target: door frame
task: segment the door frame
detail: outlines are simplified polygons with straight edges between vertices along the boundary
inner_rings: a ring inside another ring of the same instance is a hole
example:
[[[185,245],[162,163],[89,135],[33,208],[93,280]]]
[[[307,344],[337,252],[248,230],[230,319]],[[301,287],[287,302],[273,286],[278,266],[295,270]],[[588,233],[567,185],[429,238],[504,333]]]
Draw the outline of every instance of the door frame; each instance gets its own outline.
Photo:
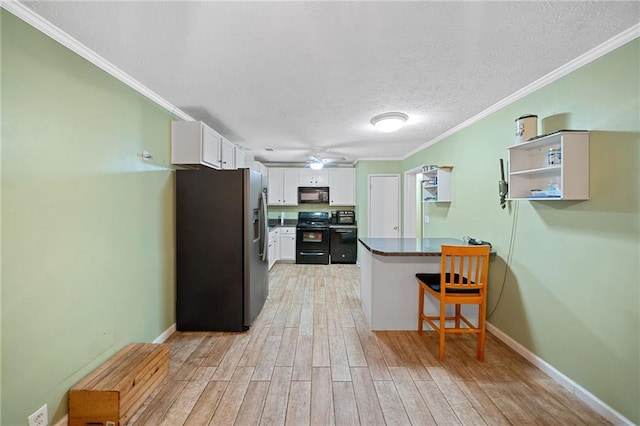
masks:
[[[423,169],[419,166],[404,172],[404,193],[403,226],[402,226],[404,238],[418,238],[418,230],[421,238],[422,229],[418,229],[418,207],[415,203],[417,202],[416,196],[417,188],[416,176],[421,173]]]
[[[371,195],[370,195],[372,187],[371,180],[372,177],[397,177],[398,185],[397,191],[398,197],[398,214],[397,221],[400,228],[398,231],[398,235],[402,235],[402,226],[401,222],[402,214],[402,205],[401,182],[401,175],[397,173],[375,173],[367,175],[367,236],[371,236]]]

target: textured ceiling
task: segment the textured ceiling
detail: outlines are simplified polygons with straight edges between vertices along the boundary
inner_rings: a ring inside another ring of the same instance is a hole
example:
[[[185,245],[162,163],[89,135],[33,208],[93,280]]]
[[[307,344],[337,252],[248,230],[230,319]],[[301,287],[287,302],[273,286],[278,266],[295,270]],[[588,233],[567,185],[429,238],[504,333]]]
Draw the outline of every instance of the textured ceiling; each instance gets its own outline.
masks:
[[[364,158],[400,158],[566,63],[640,22],[640,2],[579,2],[567,1],[503,2],[353,2],[57,2],[23,2],[28,7],[191,116],[205,122],[264,162],[300,162],[312,148],[323,148],[328,156],[339,156],[351,161]],[[370,117],[386,111],[402,111],[410,116],[406,126],[396,133],[381,134],[369,124]]]

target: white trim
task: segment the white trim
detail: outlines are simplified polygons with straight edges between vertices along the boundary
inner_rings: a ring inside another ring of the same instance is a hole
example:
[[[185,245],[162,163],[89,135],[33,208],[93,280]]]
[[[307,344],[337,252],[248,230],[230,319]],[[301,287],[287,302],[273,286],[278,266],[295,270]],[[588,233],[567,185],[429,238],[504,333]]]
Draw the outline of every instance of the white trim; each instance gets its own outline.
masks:
[[[174,322],[170,327],[165,330],[162,334],[155,339],[152,343],[161,343],[165,342],[168,338],[170,336],[175,332],[176,332],[176,325]]]
[[[538,368],[557,381],[569,391],[606,419],[615,425],[633,426],[635,424],[601,400],[548,363],[499,329],[487,322],[486,325],[487,330],[500,340]]]
[[[522,98],[561,78],[574,71],[616,49],[640,36],[640,24],[636,24],[621,33],[553,71],[510,95],[476,115],[414,149],[402,158],[402,161],[422,150],[434,144],[479,121]]]
[[[176,324],[174,323],[168,328],[151,343],[162,343],[166,341],[168,337],[172,335],[176,330]],[[67,414],[56,423],[52,426],[68,426],[68,414]]]
[[[64,417],[57,422],[54,426],[68,426],[68,415],[65,415]]]
[[[21,3],[14,0],[4,0],[0,2],[0,6],[13,14],[25,22],[61,44],[122,82],[169,112],[186,121],[195,121],[195,119],[166,100],[138,81],[133,78],[87,47],[62,30],[43,18]]]
[[[358,161],[402,161],[402,160],[407,157],[366,157],[362,158],[359,158]]]
[[[417,220],[417,214],[411,213],[416,211],[415,200],[415,191],[417,190],[416,179],[416,175],[422,173],[422,167],[416,167],[404,172],[404,184],[403,221],[402,226],[404,238],[418,238],[418,230],[416,226]]]

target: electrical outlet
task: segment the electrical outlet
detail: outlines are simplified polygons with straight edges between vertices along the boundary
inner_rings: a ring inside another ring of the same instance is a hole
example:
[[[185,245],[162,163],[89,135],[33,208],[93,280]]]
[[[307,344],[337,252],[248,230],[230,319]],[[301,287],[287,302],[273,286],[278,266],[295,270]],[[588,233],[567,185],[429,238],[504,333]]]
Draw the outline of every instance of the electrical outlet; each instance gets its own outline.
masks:
[[[430,221],[430,219],[428,215],[425,215],[424,218],[424,223],[429,223]]]
[[[40,408],[28,417],[28,426],[49,426],[48,418],[48,414],[47,403]]]

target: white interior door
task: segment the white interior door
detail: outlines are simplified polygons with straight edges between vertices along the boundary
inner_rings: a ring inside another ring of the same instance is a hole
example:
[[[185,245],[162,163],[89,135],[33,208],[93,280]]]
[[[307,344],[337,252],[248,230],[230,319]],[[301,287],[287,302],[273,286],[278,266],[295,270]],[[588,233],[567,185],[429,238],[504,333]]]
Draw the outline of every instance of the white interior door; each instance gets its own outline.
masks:
[[[385,237],[398,238],[400,235],[400,175],[369,175],[368,234],[369,237]]]

